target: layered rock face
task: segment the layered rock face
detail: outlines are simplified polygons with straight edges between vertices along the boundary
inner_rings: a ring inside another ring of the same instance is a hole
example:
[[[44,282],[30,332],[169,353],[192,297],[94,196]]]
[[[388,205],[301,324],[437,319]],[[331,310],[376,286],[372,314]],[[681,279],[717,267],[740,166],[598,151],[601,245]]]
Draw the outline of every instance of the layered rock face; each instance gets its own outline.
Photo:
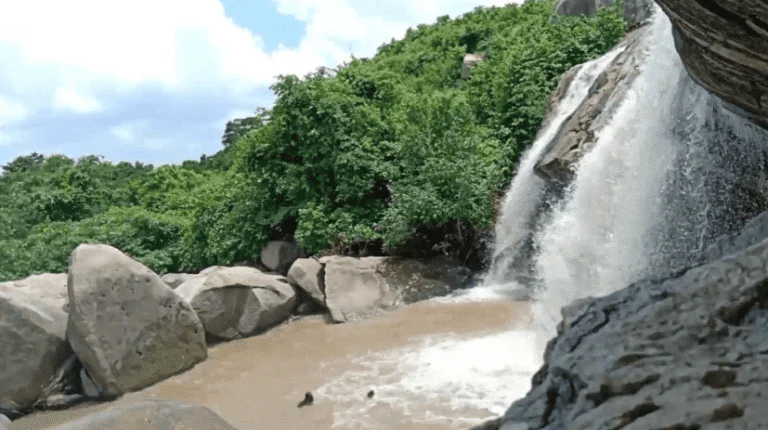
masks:
[[[506,414],[501,428],[594,429],[623,428],[642,429],[679,428],[759,429],[768,427],[768,418],[763,414],[768,388],[768,240],[758,234],[768,231],[768,213],[754,220],[741,234],[722,239],[707,252],[714,261],[658,279],[640,281],[604,298],[582,300],[564,309],[557,337],[550,342],[545,353],[545,364],[533,379],[533,388],[526,397],[514,403]]]
[[[588,153],[595,142],[598,132],[608,124],[616,110],[626,98],[627,93],[638,76],[641,67],[648,55],[650,28],[645,24],[652,13],[653,0],[624,0],[623,5],[625,19],[629,22],[630,30],[615,50],[621,50],[608,67],[599,75],[587,96],[569,118],[560,126],[559,130],[535,166],[535,173],[550,183],[563,187],[570,183],[574,168],[584,154]],[[614,1],[596,0],[562,0],[555,6],[558,13],[566,15],[594,15],[599,8],[612,5]],[[562,76],[558,89],[551,98],[548,112],[552,111],[553,105],[561,98],[577,70],[578,66]],[[548,126],[549,114],[543,123],[542,128]]]
[[[676,46],[690,75],[711,92],[736,107],[738,112],[746,114],[764,126],[768,125],[768,2],[764,0],[657,0],[671,20],[675,29]]]

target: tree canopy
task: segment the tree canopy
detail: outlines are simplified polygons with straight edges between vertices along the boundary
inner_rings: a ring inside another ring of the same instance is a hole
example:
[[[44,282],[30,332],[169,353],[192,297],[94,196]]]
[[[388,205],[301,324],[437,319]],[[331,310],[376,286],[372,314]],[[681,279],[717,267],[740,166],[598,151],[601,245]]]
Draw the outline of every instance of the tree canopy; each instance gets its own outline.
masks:
[[[374,58],[354,58],[332,70],[324,67],[305,77],[280,76],[271,88],[277,97],[273,107],[256,109],[252,117],[231,120],[223,132],[221,152],[179,165],[155,167],[137,162],[112,164],[95,155],[74,160],[58,154],[47,157],[34,153],[6,164],[0,177],[0,280],[19,278],[35,273],[65,271],[69,252],[82,241],[112,244],[159,272],[184,271],[257,259],[262,246],[270,239],[293,239],[307,252],[316,253],[331,249],[349,254],[380,253],[396,254],[471,253],[473,240],[493,226],[495,201],[510,180],[519,155],[532,143],[545,114],[547,101],[564,71],[603,54],[622,38],[627,27],[617,6],[601,9],[596,17],[553,17],[553,0],[534,0],[518,6],[478,8],[455,19],[440,16],[434,24],[409,29],[404,38],[380,46]],[[485,59],[472,70],[470,79],[461,80],[462,60],[469,53],[483,54]]]

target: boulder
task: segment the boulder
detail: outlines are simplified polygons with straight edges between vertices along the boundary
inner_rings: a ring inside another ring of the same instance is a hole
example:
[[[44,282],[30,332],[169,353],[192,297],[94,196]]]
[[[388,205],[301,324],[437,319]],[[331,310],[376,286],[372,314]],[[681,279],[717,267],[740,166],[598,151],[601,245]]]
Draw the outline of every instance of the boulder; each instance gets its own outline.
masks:
[[[428,261],[382,257],[371,257],[357,258],[337,256],[330,256],[319,259],[320,263],[325,265],[325,284],[326,304],[335,322],[352,321],[369,317],[396,306],[447,294],[457,288],[464,286],[469,277],[469,272],[449,260],[440,258]]]
[[[68,311],[67,277],[66,273],[57,274],[47,273],[46,274],[32,275],[22,280],[0,283],[0,290],[5,289],[14,289],[31,297],[34,297],[56,308],[64,311]]]
[[[6,430],[10,426],[11,422],[12,421],[2,414],[0,414],[0,430]]]
[[[198,275],[196,276],[208,275],[219,271],[220,270],[225,269],[228,267],[220,266],[213,266],[209,267],[204,269],[205,270],[200,271]]]
[[[269,270],[284,274],[288,271],[292,263],[299,258],[300,252],[298,246],[293,243],[284,241],[271,241],[264,246],[261,251],[261,261]]]
[[[287,275],[288,282],[298,287],[312,298],[311,299],[319,305],[325,307],[325,303],[324,270],[323,265],[313,258],[303,258],[296,260],[290,268]]]
[[[768,2],[760,0],[720,0],[716,1],[686,0],[658,0],[659,4],[670,18],[676,33],[676,47],[689,74],[700,84],[712,93],[729,103],[737,113],[746,115],[763,126],[768,128],[768,30]]]
[[[154,272],[110,246],[82,244],[71,253],[68,284],[70,311],[67,334],[72,347],[102,396],[113,397],[148,386],[187,369],[207,358],[207,349],[202,324],[188,303],[166,285]]]
[[[69,354],[65,337],[66,333],[67,317],[65,312],[36,296],[16,290],[0,289],[0,412],[13,412],[30,407],[48,397],[51,383],[57,379],[60,366],[67,360]]]
[[[654,7],[655,5],[654,0],[622,0],[623,8],[623,14],[625,19],[628,23],[629,28],[632,29],[642,24],[652,16]]]
[[[614,0],[560,0],[555,4],[555,9],[558,14],[568,16],[596,16],[599,9],[604,7],[613,6],[615,2]],[[622,0],[623,16],[627,21],[630,29],[640,25],[652,15],[653,0]]]
[[[167,400],[149,400],[134,402],[120,402],[108,405],[105,409],[59,425],[53,428],[57,430],[186,430],[190,429],[201,430],[233,430],[235,429],[217,414],[206,407],[194,404]]]
[[[164,274],[161,278],[170,288],[175,289],[187,281],[199,275],[184,273],[170,273],[168,274]]]
[[[512,405],[505,415],[501,428],[554,429],[764,429],[768,427],[768,418],[764,415],[766,383],[768,379],[768,319],[768,238],[757,242],[749,235],[732,237],[728,243],[736,247],[741,241],[748,248],[712,256],[718,259],[704,264],[679,270],[660,278],[639,281],[606,297],[585,299],[563,310],[564,320],[559,324],[557,335],[547,346],[544,367],[533,377],[531,391]]]
[[[556,12],[561,15],[574,16],[595,16],[600,8],[611,6],[614,4],[614,0],[561,0],[556,3],[555,8]]]
[[[466,54],[463,59],[461,71],[461,78],[464,80],[469,79],[471,75],[471,70],[484,60],[485,56],[481,54]]]
[[[386,257],[374,257],[356,258],[336,256],[325,260],[325,270],[326,304],[334,321],[339,322],[364,318],[381,310],[389,308],[395,305],[397,297],[390,286],[386,282],[379,272],[379,268],[386,261]]]
[[[178,287],[176,291],[189,303],[200,318],[207,334],[217,338],[230,340],[250,336],[263,331],[288,319],[295,306],[296,292],[284,277],[265,274],[256,269],[247,267],[232,267],[222,269],[204,276],[192,279]]]

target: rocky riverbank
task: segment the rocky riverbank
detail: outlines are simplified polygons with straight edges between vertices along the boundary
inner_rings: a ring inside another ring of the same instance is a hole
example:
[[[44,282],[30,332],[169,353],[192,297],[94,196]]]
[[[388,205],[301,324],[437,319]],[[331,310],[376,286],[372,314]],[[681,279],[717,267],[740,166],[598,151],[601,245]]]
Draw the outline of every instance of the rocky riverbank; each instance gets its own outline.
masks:
[[[161,276],[111,246],[84,244],[73,250],[68,274],[34,275],[22,281],[0,283],[0,413],[12,420],[38,410],[60,409],[90,400],[109,400],[142,389],[187,370],[208,358],[208,344],[258,335],[297,316],[311,314],[327,314],[331,321],[339,323],[371,317],[406,304],[463,288],[469,279],[469,271],[448,260],[437,259],[428,262],[380,257],[355,258],[328,256],[318,260],[283,254],[264,262],[284,274],[247,267],[213,267],[196,274],[171,274]]]

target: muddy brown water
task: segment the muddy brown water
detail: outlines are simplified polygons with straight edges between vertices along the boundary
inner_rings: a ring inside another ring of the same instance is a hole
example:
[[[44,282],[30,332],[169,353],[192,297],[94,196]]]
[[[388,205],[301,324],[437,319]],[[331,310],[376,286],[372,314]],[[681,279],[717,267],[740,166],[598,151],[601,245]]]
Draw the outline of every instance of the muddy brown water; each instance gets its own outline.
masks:
[[[505,300],[449,302],[431,300],[410,305],[365,321],[331,325],[319,316],[307,317],[290,322],[259,336],[220,344],[209,348],[209,359],[192,369],[139,392],[124,396],[123,400],[165,398],[197,403],[208,407],[239,429],[465,429],[503,411],[504,407],[527,391],[531,376],[539,365],[539,360],[529,346],[533,341],[527,330],[531,317],[529,304]],[[104,408],[104,404],[78,407],[64,411],[39,413],[20,419],[13,424],[13,428],[47,428]],[[301,408],[296,408],[308,390],[314,393],[315,404]],[[371,399],[367,395],[371,389],[375,393]]]

